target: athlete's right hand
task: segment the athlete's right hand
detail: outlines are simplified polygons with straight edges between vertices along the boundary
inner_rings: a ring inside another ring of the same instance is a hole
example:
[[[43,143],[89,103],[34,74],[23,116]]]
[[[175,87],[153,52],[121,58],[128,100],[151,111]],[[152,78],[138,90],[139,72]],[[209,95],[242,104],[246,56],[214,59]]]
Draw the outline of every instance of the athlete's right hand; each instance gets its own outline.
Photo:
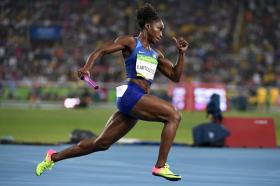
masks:
[[[83,67],[84,68],[80,68],[78,71],[78,77],[82,80],[83,80],[85,75],[88,75],[90,78],[90,74],[89,70],[88,70]]]

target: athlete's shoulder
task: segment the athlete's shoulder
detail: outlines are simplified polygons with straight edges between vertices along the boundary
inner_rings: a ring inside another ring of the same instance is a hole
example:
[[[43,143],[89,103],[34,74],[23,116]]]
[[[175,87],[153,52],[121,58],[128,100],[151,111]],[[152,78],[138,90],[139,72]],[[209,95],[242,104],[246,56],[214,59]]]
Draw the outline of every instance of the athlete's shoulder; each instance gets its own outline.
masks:
[[[130,47],[134,46],[136,42],[134,37],[129,35],[125,35],[123,36],[118,36],[120,37],[116,38],[115,43],[118,43],[124,45],[128,47]]]
[[[163,52],[159,49],[157,48],[153,48],[153,49],[157,54],[159,59],[160,58],[164,58]]]

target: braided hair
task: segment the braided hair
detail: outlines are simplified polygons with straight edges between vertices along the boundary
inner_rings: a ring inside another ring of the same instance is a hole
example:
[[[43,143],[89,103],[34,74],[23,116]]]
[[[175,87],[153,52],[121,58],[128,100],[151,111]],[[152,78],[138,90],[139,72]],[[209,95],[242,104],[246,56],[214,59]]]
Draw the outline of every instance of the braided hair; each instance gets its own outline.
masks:
[[[137,20],[140,28],[143,29],[146,23],[149,23],[160,20],[160,16],[159,18],[158,14],[155,9],[151,4],[147,3],[145,3],[142,7],[138,9],[137,14]]]

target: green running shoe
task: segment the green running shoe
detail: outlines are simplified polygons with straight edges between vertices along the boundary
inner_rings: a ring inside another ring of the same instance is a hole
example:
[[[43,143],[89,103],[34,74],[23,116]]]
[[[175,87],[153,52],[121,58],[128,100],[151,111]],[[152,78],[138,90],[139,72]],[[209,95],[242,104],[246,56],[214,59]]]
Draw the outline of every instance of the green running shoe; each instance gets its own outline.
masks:
[[[158,168],[154,166],[152,170],[152,173],[153,175],[162,177],[170,181],[178,181],[182,179],[183,178],[179,175],[175,174],[169,169],[169,165],[167,164],[165,164],[165,166],[161,168]]]
[[[56,153],[56,151],[51,149],[49,150],[48,150],[47,154],[44,160],[45,161],[43,161],[37,165],[36,170],[36,175],[39,176],[43,173],[46,169],[51,170],[54,165],[54,163],[51,159],[51,155],[55,153]]]

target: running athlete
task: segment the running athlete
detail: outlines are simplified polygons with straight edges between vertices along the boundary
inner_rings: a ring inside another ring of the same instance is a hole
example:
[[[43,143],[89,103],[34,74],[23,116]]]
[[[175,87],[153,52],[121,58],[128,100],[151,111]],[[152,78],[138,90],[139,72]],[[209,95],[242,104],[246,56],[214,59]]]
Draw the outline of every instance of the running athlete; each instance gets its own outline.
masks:
[[[173,38],[178,50],[178,58],[175,65],[162,54],[159,50],[151,48],[151,45],[156,43],[161,40],[164,27],[163,21],[158,15],[154,8],[150,4],[146,4],[138,10],[137,15],[138,23],[141,29],[138,37],[128,36],[122,36],[117,38],[114,42],[104,45],[89,55],[86,63],[83,68],[79,69],[78,74],[81,79],[85,75],[90,75],[89,71],[97,59],[107,54],[113,53],[121,50],[125,61],[126,74],[127,76],[127,84],[117,87],[116,91],[118,111],[114,113],[108,121],[103,131],[98,138],[94,140],[90,139],[82,140],[78,144],[68,148],[59,152],[52,150],[48,151],[45,159],[37,165],[36,171],[36,175],[41,175],[47,169],[51,169],[55,162],[69,158],[86,155],[94,152],[107,150],[110,146],[116,142],[132,129],[139,120],[163,122],[164,126],[162,131],[158,157],[157,161],[152,169],[152,174],[156,176],[160,176],[169,180],[174,181],[180,180],[181,176],[173,173],[166,162],[172,144],[181,119],[180,114],[170,103],[157,97],[150,95],[149,90],[153,80],[155,73],[157,69],[172,81],[179,82],[183,69],[186,51],[189,43],[182,38],[177,39]]]

